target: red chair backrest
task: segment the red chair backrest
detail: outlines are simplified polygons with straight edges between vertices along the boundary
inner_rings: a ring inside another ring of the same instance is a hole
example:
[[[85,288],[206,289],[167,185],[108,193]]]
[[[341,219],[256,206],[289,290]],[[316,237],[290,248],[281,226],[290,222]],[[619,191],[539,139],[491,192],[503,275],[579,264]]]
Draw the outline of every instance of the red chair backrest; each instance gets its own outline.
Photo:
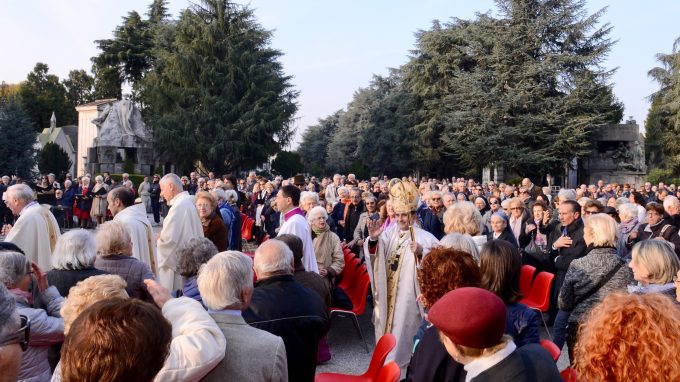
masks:
[[[531,308],[539,309],[542,313],[548,311],[550,300],[551,285],[555,276],[551,273],[545,272],[540,272],[536,277],[533,283],[528,299],[531,303]]]
[[[560,372],[560,374],[562,378],[565,382],[579,382],[578,376],[576,372],[572,369],[571,368],[567,368]]]
[[[388,355],[394,348],[397,342],[395,336],[390,333],[387,333],[381,336],[374,350],[368,369],[362,376],[371,381],[373,381],[377,379],[380,372],[383,367],[385,360]]]
[[[524,296],[524,297],[528,296],[530,292],[534,274],[536,270],[536,268],[532,266],[528,265],[524,265],[521,267],[520,282],[520,290]]]
[[[368,288],[370,284],[370,280],[367,270],[362,266],[357,269],[357,275],[350,286],[349,296],[353,304],[352,311],[358,316],[363,314],[365,310]]]
[[[541,340],[540,341],[540,345],[548,351],[552,357],[555,362],[559,359],[561,353],[561,349],[558,348],[556,344],[549,340],[543,339]]]
[[[396,362],[392,361],[383,366],[378,376],[375,380],[377,382],[397,382],[400,377],[400,369]]]

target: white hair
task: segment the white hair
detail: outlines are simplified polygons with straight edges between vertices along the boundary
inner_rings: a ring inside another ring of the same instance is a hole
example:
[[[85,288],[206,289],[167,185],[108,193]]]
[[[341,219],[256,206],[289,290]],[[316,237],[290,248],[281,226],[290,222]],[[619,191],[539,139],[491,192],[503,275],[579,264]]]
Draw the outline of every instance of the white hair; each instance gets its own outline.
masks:
[[[315,219],[317,219],[319,216],[323,216],[325,220],[329,217],[325,208],[320,206],[317,206],[313,208],[307,213],[307,220],[310,225],[312,224]]]
[[[626,222],[631,219],[638,216],[638,211],[637,204],[631,203],[626,203],[619,206],[618,209],[619,216],[622,222]]]
[[[183,190],[183,187],[181,183],[180,179],[176,174],[172,173],[168,173],[162,177],[159,183],[168,184],[173,184],[179,191]]]
[[[67,180],[64,181],[64,186],[66,187],[70,187],[72,185],[72,181],[67,179]]]
[[[123,181],[123,186],[129,188],[133,186],[133,185],[132,181],[128,180],[124,182]]]
[[[425,194],[428,199],[430,199],[434,196],[440,196],[438,197],[442,198],[442,193],[441,191],[433,190],[434,191],[430,191]]]
[[[122,177],[129,177],[129,174],[128,173],[124,173],[123,172]]]
[[[560,202],[562,202],[568,200],[576,200],[576,192],[570,189],[566,189],[562,188],[564,189],[560,189],[557,196],[558,196]]]
[[[31,269],[31,264],[23,253],[12,251],[0,251],[0,282],[9,288],[14,288]]]
[[[29,186],[25,184],[16,184],[9,187],[6,191],[8,195],[15,199],[16,199],[26,202],[24,203],[29,203],[35,199],[35,194]]]
[[[292,273],[293,259],[293,253],[287,245],[281,241],[277,240],[268,240],[260,245],[255,252],[254,267],[257,275],[260,277],[276,273],[283,273],[288,274]]]
[[[225,194],[227,198],[226,200],[230,202],[236,203],[239,199],[238,194],[235,190],[231,189],[227,190],[225,190]]]
[[[81,178],[80,184],[86,183],[89,184],[90,182],[90,177],[85,176]]]
[[[121,253],[121,250],[131,247],[131,237],[127,227],[124,223],[114,220],[102,224],[97,229],[95,236],[97,250],[97,254],[101,256],[118,255],[118,254],[127,255],[131,255],[131,253]]]
[[[300,198],[300,203],[307,200],[312,200],[315,204],[319,202],[319,195],[315,192],[305,191],[301,193]]]
[[[54,269],[67,270],[77,270],[92,267],[96,258],[96,252],[97,250],[94,237],[90,232],[84,229],[76,229],[64,233],[57,241],[51,257],[51,262]]]
[[[243,289],[253,289],[253,264],[250,258],[241,252],[235,251],[225,251],[217,254],[206,263],[201,266],[197,279],[198,288],[202,299],[204,303],[209,309],[220,310],[229,307],[235,309],[241,309],[243,306],[242,295]]]
[[[440,245],[444,247],[454,249],[470,254],[474,258],[477,263],[479,263],[479,252],[477,247],[475,243],[469,235],[463,234],[457,232],[453,232],[444,236],[440,241]]]
[[[226,192],[222,189],[220,188],[216,188],[211,191],[211,193],[218,199],[218,203],[220,200],[225,202],[228,200]]]
[[[672,195],[668,195],[664,198],[663,202],[663,206],[665,210],[667,210],[672,206],[676,206],[680,205],[680,200],[676,197]]]
[[[103,182],[104,178],[100,175],[98,175],[95,177],[95,181],[98,182]]]
[[[7,338],[11,335],[15,335],[19,328],[20,324],[19,315],[16,309],[16,304],[13,296],[1,282],[0,284],[0,338]]]
[[[349,189],[347,187],[343,186],[337,188],[338,195],[345,193],[347,193],[349,196]]]

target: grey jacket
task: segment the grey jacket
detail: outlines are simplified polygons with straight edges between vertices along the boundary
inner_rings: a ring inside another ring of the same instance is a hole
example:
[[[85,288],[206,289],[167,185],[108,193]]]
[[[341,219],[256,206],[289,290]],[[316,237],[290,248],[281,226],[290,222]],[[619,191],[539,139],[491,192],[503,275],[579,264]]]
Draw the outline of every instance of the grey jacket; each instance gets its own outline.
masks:
[[[249,326],[242,317],[223,313],[209,313],[224,334],[227,344],[225,358],[201,381],[228,381],[277,382],[288,381],[287,361],[285,348],[282,338],[265,331]]]
[[[97,257],[95,264],[96,268],[109,273],[119,275],[126,281],[127,285],[126,290],[131,298],[136,298],[151,302],[153,301],[149,294],[143,281],[145,279],[155,279],[155,278],[148,265],[131,256],[119,255],[111,255],[104,257]]]
[[[623,264],[610,280],[605,283],[598,291],[580,303],[577,302],[587,294],[620,262],[616,254],[616,248],[593,248],[583,257],[572,261],[567,271],[564,282],[560,291],[558,303],[561,310],[572,311],[568,322],[583,322],[592,308],[600,302],[608,294],[615,291],[626,291],[628,285],[633,284],[633,273],[627,265]]]
[[[60,313],[64,300],[54,286],[51,286],[39,295],[47,309],[33,309],[25,298],[15,295],[18,313],[26,316],[31,320],[29,347],[23,354],[19,373],[17,377],[18,381],[37,382],[50,381],[51,372],[48,360],[48,347],[62,342],[64,338],[64,325]]]

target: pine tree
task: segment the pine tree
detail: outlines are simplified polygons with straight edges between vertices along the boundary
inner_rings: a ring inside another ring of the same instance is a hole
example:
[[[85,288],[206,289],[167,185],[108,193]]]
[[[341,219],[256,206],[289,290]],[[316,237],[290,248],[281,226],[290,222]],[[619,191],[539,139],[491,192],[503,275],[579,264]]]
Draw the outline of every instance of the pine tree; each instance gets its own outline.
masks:
[[[33,122],[33,126],[38,133],[44,128],[49,127],[50,119],[53,111],[64,124],[76,124],[76,118],[75,110],[72,104],[68,101],[65,88],[56,75],[50,74],[48,65],[43,63],[37,63],[32,71],[27,76],[27,80],[21,84],[21,87],[18,93],[22,108]]]
[[[176,26],[170,48],[159,50],[156,65],[144,78],[142,96],[148,107],[144,117],[154,129],[158,150],[177,163],[181,171],[188,171],[199,161],[202,166],[218,173],[224,173],[261,164],[288,144],[293,136],[292,119],[297,109],[295,101],[298,95],[290,83],[291,77],[285,76],[279,58],[282,53],[270,47],[271,32],[265,30],[257,23],[252,10],[224,0],[205,0],[182,13]]]
[[[338,128],[340,118],[345,111],[339,110],[325,118],[319,119],[318,124],[309,126],[302,136],[302,140],[297,150],[297,152],[300,156],[305,167],[305,172],[319,175],[331,173],[333,170],[327,166],[326,161],[329,146],[333,135]]]
[[[36,136],[32,121],[24,111],[18,101],[15,97],[0,99],[0,173],[16,175],[24,179],[31,180],[35,178],[35,151],[34,147]]]
[[[57,178],[61,178],[64,174],[68,173],[72,165],[73,164],[68,155],[60,146],[49,141],[38,153],[38,167],[41,173],[44,174],[53,173],[57,175]]]

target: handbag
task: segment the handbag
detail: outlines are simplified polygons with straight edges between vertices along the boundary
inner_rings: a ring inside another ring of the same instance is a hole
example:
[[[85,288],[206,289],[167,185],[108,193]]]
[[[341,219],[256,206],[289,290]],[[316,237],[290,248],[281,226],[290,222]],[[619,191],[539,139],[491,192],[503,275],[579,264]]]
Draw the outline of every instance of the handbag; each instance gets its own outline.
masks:
[[[542,262],[546,262],[548,253],[547,247],[542,247],[536,243],[536,234],[534,231],[532,234],[532,238],[529,244],[524,248],[522,252],[527,255],[533,258]]]

